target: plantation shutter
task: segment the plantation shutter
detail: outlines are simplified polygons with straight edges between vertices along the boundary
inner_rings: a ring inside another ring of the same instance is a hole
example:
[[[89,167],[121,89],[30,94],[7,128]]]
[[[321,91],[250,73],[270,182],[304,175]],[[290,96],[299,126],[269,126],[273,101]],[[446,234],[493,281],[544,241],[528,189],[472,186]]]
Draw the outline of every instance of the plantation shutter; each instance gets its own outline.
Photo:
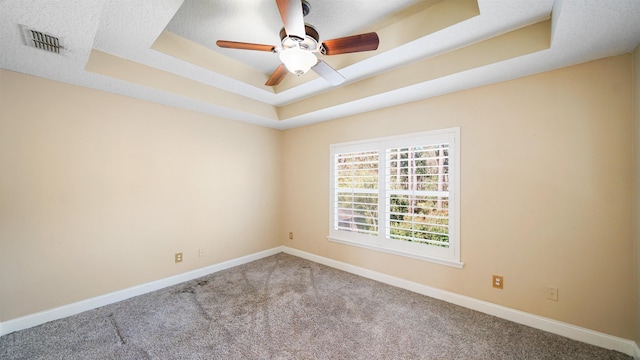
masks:
[[[378,206],[379,182],[378,178],[379,156],[378,151],[357,151],[359,152],[341,153],[335,155],[334,168],[334,179],[335,189],[333,229],[365,234],[374,236],[378,236]]]
[[[386,149],[386,237],[393,240],[419,243],[448,248],[449,240],[449,143],[441,143],[432,145],[392,148]]]

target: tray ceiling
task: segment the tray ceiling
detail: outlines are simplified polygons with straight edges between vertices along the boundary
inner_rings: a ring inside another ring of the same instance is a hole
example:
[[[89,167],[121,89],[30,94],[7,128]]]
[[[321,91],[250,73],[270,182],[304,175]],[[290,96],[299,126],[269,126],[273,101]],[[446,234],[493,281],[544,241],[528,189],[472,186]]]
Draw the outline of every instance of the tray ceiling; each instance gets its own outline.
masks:
[[[290,74],[276,88],[262,85],[279,63],[277,55],[272,53],[218,48],[214,42],[219,39],[278,45],[281,22],[275,0],[77,0],[73,1],[45,0],[34,1],[0,0],[0,68],[264,126],[285,129],[427,98],[633,51],[640,41],[640,0],[597,1],[525,0],[474,0],[310,1],[312,10],[305,20],[319,30],[321,41],[375,30],[380,38],[380,48],[372,52],[320,57],[348,79],[343,85],[334,87],[311,72],[298,77]],[[63,47],[59,54],[28,46],[28,29],[58,38]]]

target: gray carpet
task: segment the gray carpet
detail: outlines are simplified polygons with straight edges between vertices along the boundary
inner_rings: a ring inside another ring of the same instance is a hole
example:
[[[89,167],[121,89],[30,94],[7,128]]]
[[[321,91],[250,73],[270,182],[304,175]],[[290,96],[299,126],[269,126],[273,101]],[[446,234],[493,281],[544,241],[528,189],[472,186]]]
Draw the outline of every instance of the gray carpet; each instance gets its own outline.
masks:
[[[195,280],[70,317],[0,337],[0,359],[312,359],[631,359],[626,355],[571,340],[376,282],[282,253]]]

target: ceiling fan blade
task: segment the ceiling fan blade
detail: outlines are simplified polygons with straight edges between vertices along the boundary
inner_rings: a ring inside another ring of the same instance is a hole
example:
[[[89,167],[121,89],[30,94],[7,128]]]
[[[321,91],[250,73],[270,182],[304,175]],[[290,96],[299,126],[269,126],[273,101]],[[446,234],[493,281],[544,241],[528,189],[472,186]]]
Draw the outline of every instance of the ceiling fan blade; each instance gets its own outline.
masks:
[[[301,0],[276,0],[277,4],[286,32],[288,36],[295,36],[304,39],[306,34],[305,29],[304,18]]]
[[[346,79],[337,71],[325,62],[320,59],[317,64],[311,68],[313,71],[326,80],[331,84],[335,86],[342,84]]]
[[[224,48],[240,49],[247,50],[265,51],[272,52],[275,50],[275,46],[269,45],[249,43],[230,41],[222,40],[218,40],[216,43],[217,46]]]
[[[322,53],[325,55],[332,55],[349,53],[366,51],[377,50],[379,43],[379,36],[374,32],[361,34],[324,41],[322,44]]]
[[[267,86],[275,86],[279,84],[284,78],[287,75],[288,71],[284,65],[285,64],[280,64],[278,68],[274,71],[265,84]]]

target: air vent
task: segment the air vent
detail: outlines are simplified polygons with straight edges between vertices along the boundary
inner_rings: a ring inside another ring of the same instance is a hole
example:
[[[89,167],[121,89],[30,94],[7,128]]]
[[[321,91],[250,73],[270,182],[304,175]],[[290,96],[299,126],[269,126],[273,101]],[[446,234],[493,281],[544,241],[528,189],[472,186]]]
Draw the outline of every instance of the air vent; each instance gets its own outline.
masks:
[[[33,47],[50,52],[58,54],[64,49],[63,44],[61,39],[55,36],[31,29],[23,27],[23,32],[25,37],[25,41],[27,45]]]

